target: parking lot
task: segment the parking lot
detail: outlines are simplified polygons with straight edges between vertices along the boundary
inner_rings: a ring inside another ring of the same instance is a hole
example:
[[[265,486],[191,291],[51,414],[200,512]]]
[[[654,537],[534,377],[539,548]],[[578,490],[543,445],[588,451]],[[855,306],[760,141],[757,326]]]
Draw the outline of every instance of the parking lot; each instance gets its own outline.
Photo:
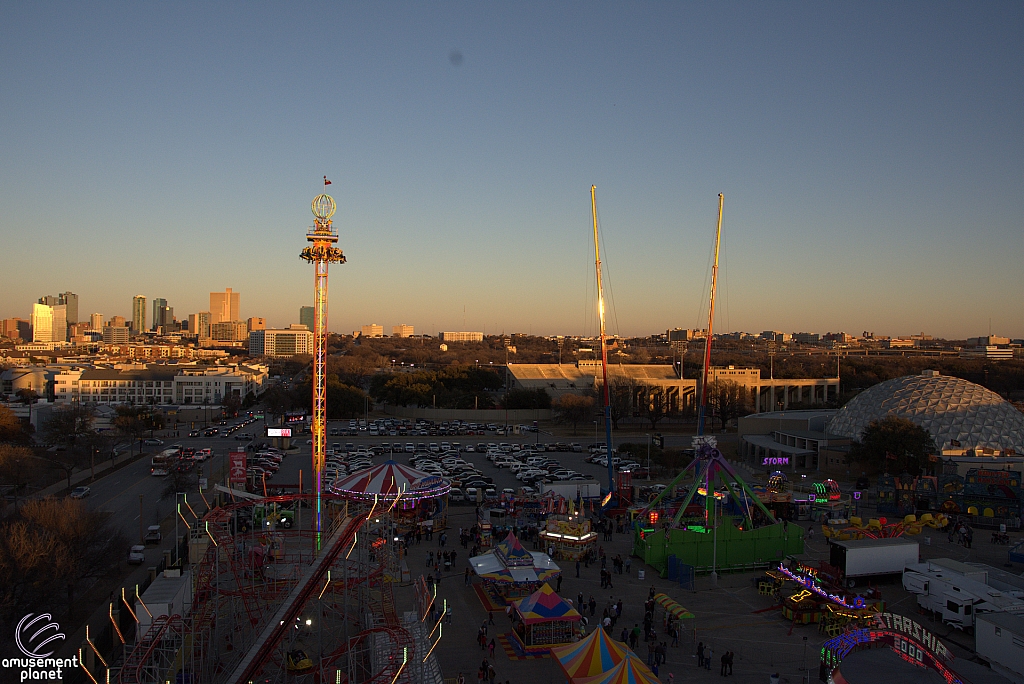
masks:
[[[453,480],[452,504],[471,502],[498,495],[504,491],[536,491],[541,483],[578,482],[601,482],[607,487],[608,472],[604,458],[605,446],[577,441],[553,441],[552,435],[525,429],[508,436],[503,429],[487,430],[488,426],[464,423],[419,424],[399,420],[381,419],[360,425],[360,421],[329,421],[325,470],[328,482],[389,459]],[[267,486],[297,483],[300,468],[307,474],[312,472],[311,440],[307,433],[290,441],[299,451],[287,457],[266,479]],[[645,464],[623,461],[613,464],[620,468],[631,468],[646,478]]]

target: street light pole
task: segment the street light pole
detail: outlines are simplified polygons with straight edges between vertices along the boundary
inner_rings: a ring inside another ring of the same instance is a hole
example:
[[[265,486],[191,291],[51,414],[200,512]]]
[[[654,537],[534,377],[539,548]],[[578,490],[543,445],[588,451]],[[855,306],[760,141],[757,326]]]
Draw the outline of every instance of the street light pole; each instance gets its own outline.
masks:
[[[651,443],[651,437],[649,433],[644,433],[647,438],[647,479],[649,482],[651,478],[650,473],[650,465]]]

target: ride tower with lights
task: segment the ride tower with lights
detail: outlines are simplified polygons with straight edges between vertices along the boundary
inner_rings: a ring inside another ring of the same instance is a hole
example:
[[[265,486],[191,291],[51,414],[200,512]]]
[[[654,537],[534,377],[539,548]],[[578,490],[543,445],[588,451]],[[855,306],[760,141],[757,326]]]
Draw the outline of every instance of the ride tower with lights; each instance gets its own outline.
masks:
[[[321,544],[323,528],[322,496],[324,487],[323,476],[325,461],[326,431],[326,378],[328,287],[328,267],[330,263],[344,264],[346,260],[342,250],[334,246],[339,237],[333,229],[331,219],[337,208],[332,197],[325,192],[314,198],[311,206],[315,219],[313,230],[306,235],[309,244],[299,255],[302,259],[314,265],[315,271],[313,335],[314,341],[313,364],[312,401],[313,416],[312,427],[314,484],[315,492],[315,527],[317,548]],[[325,190],[330,182],[324,177]]]

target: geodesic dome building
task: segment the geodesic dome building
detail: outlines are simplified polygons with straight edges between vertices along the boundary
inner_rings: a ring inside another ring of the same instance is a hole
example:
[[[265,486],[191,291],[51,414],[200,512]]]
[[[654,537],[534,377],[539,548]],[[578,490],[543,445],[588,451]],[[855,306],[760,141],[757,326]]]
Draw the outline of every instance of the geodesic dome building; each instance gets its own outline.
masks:
[[[1000,450],[1013,449],[1018,453],[1024,453],[1024,415],[997,394],[981,386],[959,378],[941,375],[936,371],[926,371],[921,374],[905,376],[883,382],[860,393],[841,408],[828,425],[826,432],[858,440],[871,422],[890,416],[900,417],[911,421],[928,431],[939,449],[952,447],[954,439],[964,449],[987,448]]]

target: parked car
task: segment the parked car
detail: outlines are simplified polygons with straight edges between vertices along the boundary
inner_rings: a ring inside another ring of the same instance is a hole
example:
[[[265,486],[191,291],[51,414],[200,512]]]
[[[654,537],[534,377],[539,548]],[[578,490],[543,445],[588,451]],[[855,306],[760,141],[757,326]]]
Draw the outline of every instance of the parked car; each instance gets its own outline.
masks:
[[[156,446],[163,445],[163,441],[155,438],[151,438],[144,440],[144,445],[149,446]]]
[[[449,494],[450,501],[455,502],[464,502],[466,499],[466,495],[461,489],[457,488],[452,488]]]
[[[91,494],[91,489],[86,486],[79,486],[74,489],[70,494],[71,498],[77,499],[81,499],[86,497]]]
[[[127,558],[128,564],[132,564],[139,565],[145,562],[145,545],[139,544],[130,547]]]
[[[146,544],[158,544],[162,539],[161,529],[159,525],[150,525],[147,529],[144,539]]]

